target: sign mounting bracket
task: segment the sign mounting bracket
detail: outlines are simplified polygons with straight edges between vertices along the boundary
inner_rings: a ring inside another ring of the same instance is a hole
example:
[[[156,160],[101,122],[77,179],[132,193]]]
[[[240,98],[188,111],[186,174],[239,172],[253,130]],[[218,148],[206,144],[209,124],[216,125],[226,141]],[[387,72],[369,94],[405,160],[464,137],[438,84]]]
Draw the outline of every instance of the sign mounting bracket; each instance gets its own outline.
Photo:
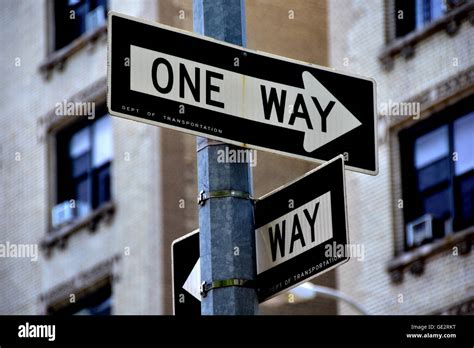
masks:
[[[249,193],[237,190],[219,190],[207,192],[203,190],[199,193],[197,200],[197,205],[203,206],[207,200],[217,198],[223,198],[232,197],[242,199],[250,200],[253,204],[257,201]]]
[[[255,288],[255,282],[251,280],[241,279],[232,278],[232,279],[214,281],[210,282],[212,283],[202,282],[200,291],[202,297],[206,297],[208,292],[214,289],[228,287],[232,286],[250,288]]]

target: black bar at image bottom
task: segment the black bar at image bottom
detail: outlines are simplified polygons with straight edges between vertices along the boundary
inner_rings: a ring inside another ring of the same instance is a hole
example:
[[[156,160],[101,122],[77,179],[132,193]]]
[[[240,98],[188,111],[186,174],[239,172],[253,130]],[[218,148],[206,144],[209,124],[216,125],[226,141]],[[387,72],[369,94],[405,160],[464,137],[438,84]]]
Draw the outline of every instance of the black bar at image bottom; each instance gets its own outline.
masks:
[[[290,346],[297,344],[367,344],[440,345],[459,345],[472,347],[473,339],[474,318],[470,316],[251,316],[224,317],[220,316],[186,317],[160,316],[0,316],[0,344],[1,348],[18,345],[25,346],[36,344],[44,346],[58,344],[121,344],[132,345],[157,344],[220,344],[266,344]]]

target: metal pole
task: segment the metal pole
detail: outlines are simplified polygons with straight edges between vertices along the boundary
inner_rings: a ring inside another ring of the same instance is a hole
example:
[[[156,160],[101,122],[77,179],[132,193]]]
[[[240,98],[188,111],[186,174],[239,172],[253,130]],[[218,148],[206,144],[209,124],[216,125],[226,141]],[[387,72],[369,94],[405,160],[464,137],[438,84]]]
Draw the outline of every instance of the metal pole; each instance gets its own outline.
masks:
[[[221,151],[237,150],[237,147],[199,137],[197,143],[198,177],[198,189],[203,198],[212,197],[201,202],[199,210],[201,277],[205,294],[202,298],[201,311],[202,315],[255,315],[258,309],[257,296],[252,284],[255,280],[255,251],[253,209],[253,202],[245,197],[252,194],[252,177],[249,163],[219,163],[217,159]],[[211,37],[245,47],[245,17],[244,0],[194,0],[193,6],[194,16],[194,31]]]

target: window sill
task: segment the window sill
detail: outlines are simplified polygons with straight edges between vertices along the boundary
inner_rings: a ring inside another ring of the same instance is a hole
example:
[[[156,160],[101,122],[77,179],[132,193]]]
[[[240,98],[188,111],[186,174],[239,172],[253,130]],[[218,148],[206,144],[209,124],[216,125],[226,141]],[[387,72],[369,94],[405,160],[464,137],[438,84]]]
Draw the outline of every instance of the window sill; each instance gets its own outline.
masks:
[[[449,235],[444,238],[422,246],[414,250],[406,252],[390,261],[387,267],[387,271],[389,272],[393,283],[402,283],[404,272],[407,268],[412,274],[419,275],[423,274],[426,261],[430,258],[443,252],[457,247],[459,255],[467,255],[471,251],[471,247],[474,242],[474,225],[464,230],[450,235]]]
[[[116,206],[114,202],[107,202],[83,218],[73,221],[69,224],[59,229],[50,231],[40,244],[48,257],[50,257],[55,246],[61,249],[66,248],[68,238],[74,234],[86,228],[88,228],[90,232],[95,232],[97,229],[100,222],[103,221],[107,224],[109,224],[116,210]]]
[[[451,36],[457,33],[458,30],[464,19],[468,19],[472,26],[474,23],[474,2],[469,2],[457,8],[450,11],[443,16],[425,26],[421,29],[413,32],[403,37],[395,39],[386,46],[378,57],[386,71],[391,70],[394,64],[394,58],[399,55],[401,55],[406,59],[413,57],[415,53],[415,46],[420,42],[440,31],[444,30]]]
[[[107,27],[105,24],[89,32],[84,33],[84,34],[77,38],[66,46],[58,50],[51,53],[40,65],[39,69],[46,79],[49,79],[54,69],[58,68],[59,72],[63,70],[66,64],[67,59],[74,55],[74,54],[90,44],[91,48],[107,31]]]

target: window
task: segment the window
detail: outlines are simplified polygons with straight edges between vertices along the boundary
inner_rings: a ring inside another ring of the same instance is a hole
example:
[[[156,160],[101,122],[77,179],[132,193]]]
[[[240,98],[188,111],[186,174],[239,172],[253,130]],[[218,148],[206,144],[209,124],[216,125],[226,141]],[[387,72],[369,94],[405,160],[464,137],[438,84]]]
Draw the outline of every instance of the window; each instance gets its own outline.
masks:
[[[98,315],[96,316],[105,315],[110,315],[112,308],[112,289],[110,283],[108,283],[85,295],[80,296],[80,293],[77,297],[76,302],[70,303],[68,300],[68,305],[57,308],[52,306],[48,308],[48,314],[53,315]]]
[[[53,226],[69,222],[73,219],[85,216],[89,213],[111,199],[111,163],[113,154],[111,120],[109,115],[105,115],[92,122],[84,122],[59,132],[56,137],[57,165],[57,205],[53,210]],[[58,217],[57,207],[60,207],[59,211],[66,210],[70,213]]]
[[[445,0],[396,0],[395,3],[396,33],[396,37],[401,37],[415,30],[419,30],[431,22],[444,15],[447,10],[445,3]]]
[[[433,117],[411,129],[400,132],[400,148],[402,159],[402,172],[404,211],[404,215],[406,226],[405,249],[409,249],[463,229],[474,224],[474,112],[469,110],[469,102],[462,105],[451,107],[433,122]],[[450,117],[453,113],[457,113],[458,117]]]
[[[83,34],[105,24],[107,9],[106,0],[54,0],[54,7],[55,39],[55,50],[61,49]]]

